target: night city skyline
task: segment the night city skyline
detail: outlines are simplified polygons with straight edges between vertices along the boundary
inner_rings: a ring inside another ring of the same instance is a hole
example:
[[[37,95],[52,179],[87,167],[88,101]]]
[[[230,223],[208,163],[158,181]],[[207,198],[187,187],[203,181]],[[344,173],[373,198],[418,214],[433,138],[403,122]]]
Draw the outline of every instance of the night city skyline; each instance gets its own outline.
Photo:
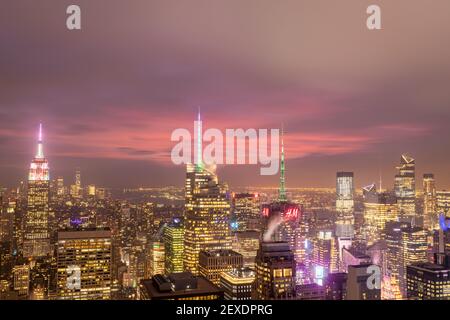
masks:
[[[317,316],[330,309],[333,319],[341,312],[334,306],[326,308],[325,301],[349,301],[450,300],[450,41],[450,2],[446,0],[354,0],[340,1],[318,0],[96,0],[26,0],[4,3],[0,11],[0,306],[7,300],[44,300],[48,301],[105,300],[137,302],[131,308],[125,307],[127,318],[140,315],[135,306],[144,305],[150,317],[191,316],[214,318],[219,315],[279,315],[282,309],[289,313],[287,320],[304,312],[302,301],[322,300],[319,310],[311,303]],[[65,318],[67,310],[82,317],[92,315],[82,306],[54,312],[53,305],[43,313]],[[98,307],[104,318],[106,309],[114,312],[113,304]],[[344,303],[342,315],[358,314]],[[287,308],[277,303],[285,299]]]

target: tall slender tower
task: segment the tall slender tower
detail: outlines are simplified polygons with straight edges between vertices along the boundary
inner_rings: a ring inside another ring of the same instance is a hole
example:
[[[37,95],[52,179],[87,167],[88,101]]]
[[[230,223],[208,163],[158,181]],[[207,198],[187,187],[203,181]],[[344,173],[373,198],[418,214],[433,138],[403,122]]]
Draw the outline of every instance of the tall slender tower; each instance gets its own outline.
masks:
[[[437,199],[436,188],[434,176],[433,174],[428,173],[423,175],[423,184],[424,206],[424,228],[430,230],[439,228],[438,226]]]
[[[354,176],[353,172],[337,172],[336,179],[336,209],[337,213],[336,226],[336,236],[343,238],[354,238]]]
[[[416,216],[415,195],[416,191],[415,186],[415,159],[407,155],[402,155],[401,158],[400,165],[396,168],[400,171],[395,177],[395,193],[397,198],[397,202],[399,209],[399,217],[402,221],[411,222],[412,224],[421,223],[420,221],[416,221],[417,215]]]
[[[282,127],[281,142],[281,150],[280,177],[279,196],[279,202],[286,202],[287,200],[286,192],[285,187],[285,166],[284,147],[284,131]]]
[[[44,156],[43,150],[42,127],[40,123],[39,130],[38,146],[36,155],[32,161],[30,167],[28,181],[28,197],[27,210],[24,223],[24,232],[23,253],[25,257],[35,257],[45,256],[50,250],[49,219],[49,168],[47,159]]]
[[[188,164],[187,169],[185,187],[185,222],[184,245],[184,269],[196,275],[198,274],[199,254],[200,250],[212,250],[231,249],[232,245],[232,240],[229,227],[230,217],[230,204],[227,186],[219,183],[217,175],[203,164],[201,158],[202,150],[201,137],[201,122],[199,114],[197,123],[196,164]]]

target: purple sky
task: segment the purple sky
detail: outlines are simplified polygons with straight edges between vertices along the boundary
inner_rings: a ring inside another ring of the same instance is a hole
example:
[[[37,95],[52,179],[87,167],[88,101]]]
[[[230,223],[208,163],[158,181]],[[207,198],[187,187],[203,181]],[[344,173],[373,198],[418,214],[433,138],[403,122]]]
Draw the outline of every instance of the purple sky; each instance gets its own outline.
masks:
[[[201,106],[205,127],[230,128],[278,128],[282,122],[286,130],[287,186],[333,186],[336,170],[354,171],[357,187],[377,181],[381,169],[384,186],[393,186],[394,166],[399,162],[401,153],[407,153],[416,158],[418,178],[425,172],[435,173],[439,189],[450,187],[449,163],[450,153],[450,2],[446,0],[421,1],[417,0],[377,1],[274,0],[100,1],[30,1],[4,2],[0,16],[0,185],[12,186],[26,177],[28,165],[35,152],[35,140],[39,120],[44,123],[45,151],[50,163],[52,177],[63,175],[71,184],[76,166],[82,168],[83,182],[116,187],[133,186],[183,185],[184,168],[171,165],[169,154],[173,145],[170,141],[171,131],[182,126],[191,130],[197,107]],[[276,185],[277,177],[259,176],[259,166],[229,166],[219,168],[219,175],[232,186],[259,185],[263,186]],[[367,31],[365,10],[369,4],[378,4],[382,7],[383,31]],[[65,28],[66,6],[76,3],[82,8],[82,31],[69,31]]]

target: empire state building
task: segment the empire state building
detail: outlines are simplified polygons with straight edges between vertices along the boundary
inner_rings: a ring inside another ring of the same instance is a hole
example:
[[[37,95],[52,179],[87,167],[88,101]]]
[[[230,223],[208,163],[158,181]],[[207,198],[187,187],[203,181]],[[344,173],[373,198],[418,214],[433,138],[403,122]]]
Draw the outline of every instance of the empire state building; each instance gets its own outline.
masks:
[[[35,258],[47,255],[50,250],[49,221],[49,168],[47,159],[44,156],[42,138],[42,125],[40,125],[39,130],[38,146],[36,155],[32,161],[30,167],[28,179],[27,211],[25,216],[24,227],[23,256]]]

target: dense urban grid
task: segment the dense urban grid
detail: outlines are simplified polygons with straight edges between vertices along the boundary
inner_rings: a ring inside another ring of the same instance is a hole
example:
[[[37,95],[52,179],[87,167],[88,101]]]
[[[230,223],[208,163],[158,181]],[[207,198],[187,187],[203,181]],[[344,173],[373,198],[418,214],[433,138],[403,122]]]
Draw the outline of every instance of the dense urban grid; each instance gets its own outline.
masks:
[[[117,196],[108,188],[83,184],[81,171],[74,167],[74,184],[68,185],[62,178],[50,179],[48,160],[44,156],[41,126],[37,152],[29,168],[28,181],[22,182],[15,188],[1,189],[0,241],[0,298],[25,300],[92,299],[156,300],[160,299],[239,300],[259,299],[320,300],[421,300],[450,298],[450,233],[447,228],[448,207],[450,203],[450,192],[437,190],[433,173],[423,174],[422,187],[416,187],[415,159],[408,155],[401,155],[392,190],[373,184],[355,191],[353,172],[336,172],[336,189],[286,189],[284,151],[282,146],[280,169],[280,185],[278,189],[250,187],[240,190],[231,190],[220,181],[214,169],[200,163],[187,166],[184,188],[169,187],[125,189]]]

